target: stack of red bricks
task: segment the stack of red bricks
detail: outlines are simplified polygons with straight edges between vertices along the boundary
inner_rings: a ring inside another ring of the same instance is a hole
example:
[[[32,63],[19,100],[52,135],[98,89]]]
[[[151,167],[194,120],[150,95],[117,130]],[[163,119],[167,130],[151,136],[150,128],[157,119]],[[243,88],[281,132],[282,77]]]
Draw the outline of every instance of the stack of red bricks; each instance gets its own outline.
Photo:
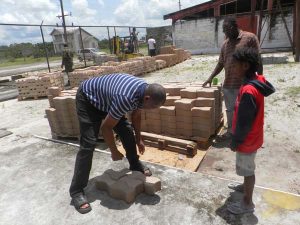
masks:
[[[207,140],[211,135],[215,134],[216,130],[220,125],[223,117],[222,112],[222,98],[220,88],[219,86],[214,86],[210,88],[202,88],[200,84],[176,84],[174,83],[165,85],[164,86],[168,94],[166,102],[163,106],[155,110],[145,110],[142,115],[142,130],[148,132],[187,139],[196,140]]]
[[[156,70],[158,70],[162,69],[166,67],[166,61],[165,60],[161,60],[157,59],[159,60],[155,60],[156,66]]]
[[[50,106],[47,110],[46,108],[46,113],[53,137],[79,137],[79,124],[76,112],[76,105],[75,101],[76,95],[76,89],[65,91],[61,91],[61,89],[56,87],[52,87],[54,88],[49,88],[49,93],[48,97]]]
[[[58,72],[54,73],[39,73],[34,76],[32,76],[25,78],[16,80],[16,85],[18,89],[19,95],[18,99],[21,100],[28,98],[32,98],[36,99],[40,97],[46,97],[48,93],[47,90],[50,86],[51,87],[55,86],[63,88],[64,86],[64,82],[62,73]]]
[[[168,67],[178,63],[182,62],[191,57],[191,53],[189,51],[182,49],[178,48],[177,50],[174,46],[165,46],[160,48],[160,54],[156,56],[156,59],[161,59],[166,61]]]
[[[116,67],[112,66],[91,66],[93,67],[89,67],[82,69],[77,69],[70,73],[69,78],[71,87],[78,87],[81,82],[85,80],[90,78],[107,74],[114,73],[116,72]]]
[[[156,65],[155,58],[149,56],[146,56],[142,57],[136,57],[129,60],[130,61],[142,61],[143,63],[143,67],[144,73],[146,73],[151,72],[156,70]]]
[[[144,66],[143,61],[139,60],[135,61],[128,61],[120,62],[118,66],[116,66],[116,71],[120,73],[125,73],[137,76],[138,75],[140,75],[144,73]]]

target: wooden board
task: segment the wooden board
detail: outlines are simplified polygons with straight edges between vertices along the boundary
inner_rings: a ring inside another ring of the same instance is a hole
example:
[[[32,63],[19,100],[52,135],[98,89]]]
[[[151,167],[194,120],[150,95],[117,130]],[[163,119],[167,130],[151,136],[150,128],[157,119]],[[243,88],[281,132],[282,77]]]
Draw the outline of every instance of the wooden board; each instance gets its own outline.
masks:
[[[146,146],[146,150],[144,154],[140,155],[140,159],[145,161],[173,167],[190,171],[195,172],[198,168],[206,153],[206,151],[201,150],[197,149],[197,154],[193,157],[166,150],[158,150],[160,149],[154,147]],[[123,148],[121,144],[120,145],[119,143],[118,148],[123,154],[125,154],[125,150]]]

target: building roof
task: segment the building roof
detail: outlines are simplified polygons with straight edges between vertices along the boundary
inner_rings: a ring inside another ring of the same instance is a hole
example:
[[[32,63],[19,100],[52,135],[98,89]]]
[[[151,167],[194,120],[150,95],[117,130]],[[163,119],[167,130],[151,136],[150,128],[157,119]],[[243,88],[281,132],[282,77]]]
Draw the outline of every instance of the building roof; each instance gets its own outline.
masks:
[[[50,34],[51,36],[54,35],[55,31],[56,32],[59,34],[64,34],[64,29],[61,27],[57,27],[59,28],[54,28],[51,32]],[[76,27],[72,28],[74,27],[68,28],[70,27],[66,28],[67,35],[68,34],[72,34],[76,32],[77,31],[79,31],[79,28]],[[88,35],[94,38],[98,41],[100,40],[94,36],[82,28],[81,27],[81,31],[86,33]]]
[[[261,2],[257,0],[211,0],[203,3],[168,14],[163,16],[164,20],[168,19],[172,19],[173,23],[179,20],[193,20],[201,18],[215,17],[228,15],[233,14],[241,14],[248,13],[260,10]],[[272,8],[276,8],[275,1],[273,0],[264,0],[263,10],[272,10]],[[285,0],[281,2],[281,7],[289,7],[295,5],[295,0]]]

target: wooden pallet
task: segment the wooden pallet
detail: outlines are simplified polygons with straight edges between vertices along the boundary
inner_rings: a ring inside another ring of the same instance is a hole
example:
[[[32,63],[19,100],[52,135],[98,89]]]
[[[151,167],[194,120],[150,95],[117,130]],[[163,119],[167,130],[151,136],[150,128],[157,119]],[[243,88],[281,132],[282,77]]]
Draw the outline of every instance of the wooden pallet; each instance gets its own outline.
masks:
[[[141,132],[141,135],[145,143],[153,147],[156,147],[161,150],[165,150],[164,149],[168,150],[187,155],[191,156],[195,156],[197,153],[197,143],[190,141],[166,136],[149,133],[145,132]]]

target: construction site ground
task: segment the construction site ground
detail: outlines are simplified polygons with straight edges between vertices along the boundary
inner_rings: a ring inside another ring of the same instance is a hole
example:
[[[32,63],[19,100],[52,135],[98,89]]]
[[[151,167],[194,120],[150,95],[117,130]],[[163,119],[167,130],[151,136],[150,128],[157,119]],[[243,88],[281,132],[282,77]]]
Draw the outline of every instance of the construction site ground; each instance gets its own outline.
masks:
[[[45,109],[49,106],[48,99],[18,101],[14,99],[0,102],[0,128],[13,133],[0,139],[0,185],[0,224],[96,224],[238,224],[278,224],[295,225],[300,224],[300,142],[298,138],[300,134],[299,128],[300,120],[300,64],[291,62],[291,56],[288,63],[280,64],[269,64],[264,66],[264,73],[267,78],[275,87],[277,92],[266,99],[265,116],[265,142],[263,148],[258,152],[256,160],[256,187],[254,193],[254,201],[256,205],[255,213],[241,216],[235,216],[227,212],[226,207],[228,203],[240,200],[242,195],[227,188],[227,184],[233,180],[242,181],[235,173],[235,154],[227,148],[228,142],[216,142],[208,149],[205,157],[196,173],[159,165],[147,163],[155,176],[160,178],[162,182],[162,190],[153,196],[139,195],[134,203],[129,205],[122,201],[112,199],[107,193],[96,190],[93,178],[100,175],[107,169],[121,169],[128,166],[126,160],[113,163],[107,153],[95,152],[89,184],[86,191],[88,198],[94,210],[86,215],[82,215],[75,211],[71,205],[68,190],[72,176],[77,147],[39,139],[35,135],[51,138],[51,133],[45,113]],[[183,82],[204,81],[210,74],[217,62],[217,56],[193,56],[192,58],[173,67],[147,74],[142,77],[149,82]],[[107,150],[106,144],[99,142],[98,149]],[[219,80],[223,79],[225,73],[221,73]]]

